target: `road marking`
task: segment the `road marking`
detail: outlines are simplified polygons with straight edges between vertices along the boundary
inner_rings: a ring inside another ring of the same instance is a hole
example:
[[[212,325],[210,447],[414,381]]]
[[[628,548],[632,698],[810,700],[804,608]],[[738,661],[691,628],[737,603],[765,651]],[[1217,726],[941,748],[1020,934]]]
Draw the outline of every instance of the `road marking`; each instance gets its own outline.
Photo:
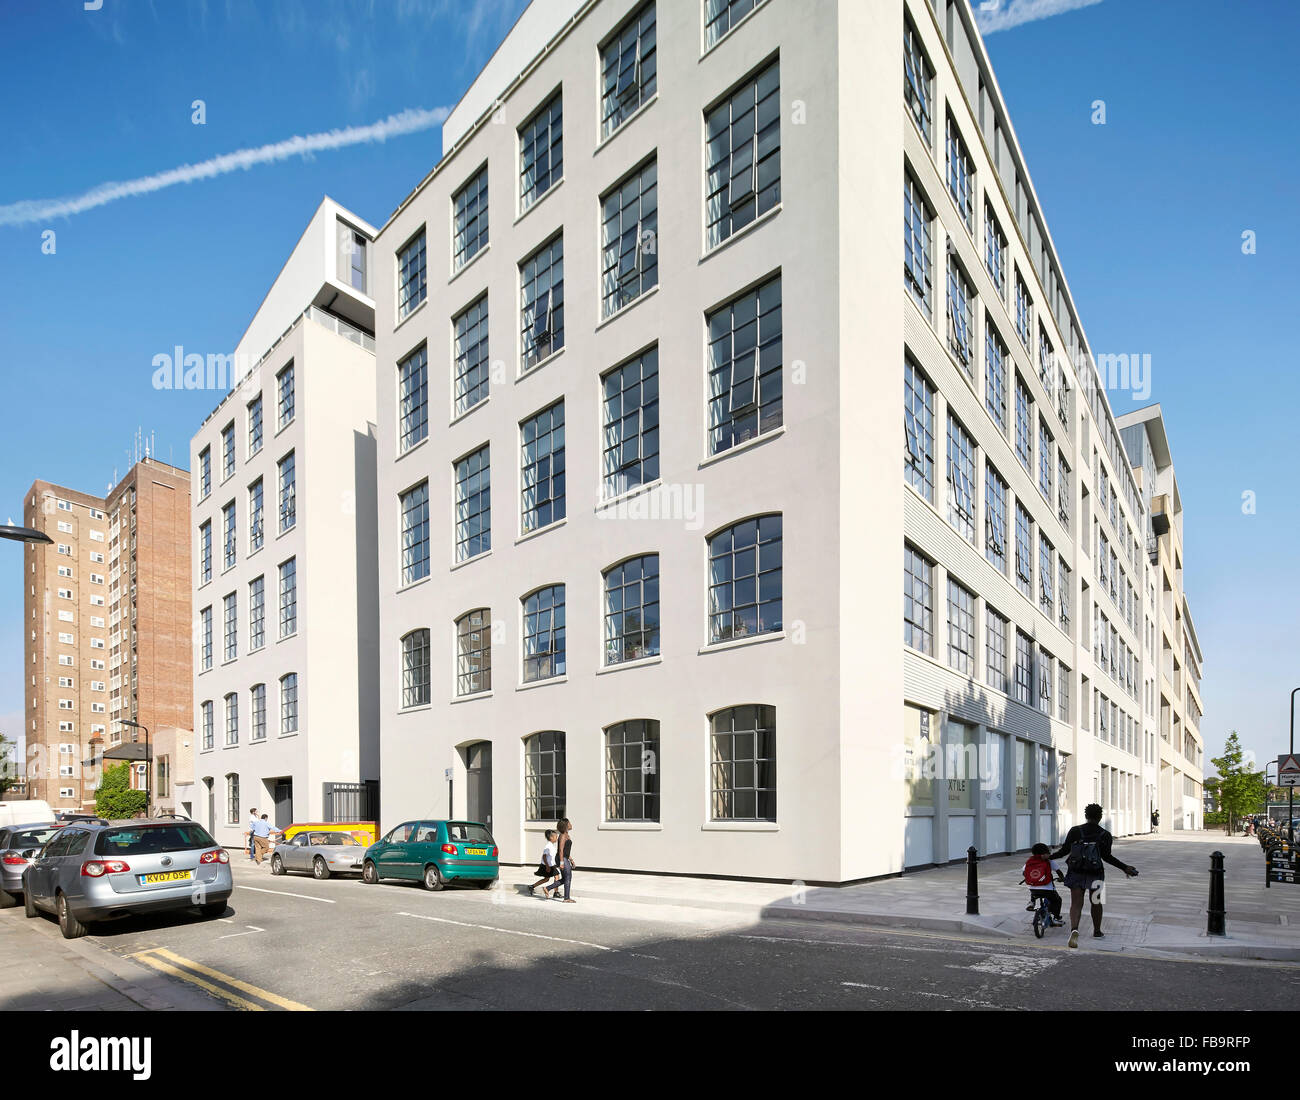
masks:
[[[453,920],[446,918],[400,912],[396,915],[484,930],[488,930],[510,935],[547,940],[594,948],[600,950],[614,953],[618,953],[618,949],[598,944],[560,937]]]
[[[212,989],[225,999],[243,1000],[228,992],[219,990],[191,972],[196,972],[275,1006],[291,1011],[314,1011],[310,1007],[275,994],[194,961],[182,957],[165,948],[154,948],[131,956],[160,969],[167,969],[169,964],[175,964],[172,972],[183,979]],[[244,1001],[249,1008],[258,1009],[263,1007]]]
[[[1022,955],[992,954],[979,963],[969,966],[949,966],[945,968],[976,971],[1002,976],[1026,978],[1034,977],[1056,965],[1060,960],[1056,958],[1044,958]]]
[[[299,898],[331,904],[335,904],[334,899],[328,899],[307,895],[303,895],[286,891],[276,890],[239,885],[238,889]]]
[[[921,996],[947,1000],[962,1004],[978,1007],[1005,1010],[1006,1006],[976,999],[909,989],[905,992],[907,996]],[[888,987],[868,985],[863,983],[841,982],[841,986],[845,986],[883,991],[893,991]]]
[[[153,957],[150,952],[141,952],[131,956],[161,972],[165,973],[203,989],[234,1007],[250,1011],[266,1011],[263,1006],[247,1000],[231,992],[181,969],[161,959]]]
[[[218,939],[234,938],[262,932],[266,930],[252,925],[246,926],[250,931],[229,934],[218,937]]]
[[[769,942],[845,947],[861,949],[879,950],[881,945],[818,939],[807,939],[747,934],[738,934],[736,938]],[[889,950],[902,952],[931,953],[950,955],[968,955],[974,957],[986,957],[984,952],[948,948],[890,945]]]

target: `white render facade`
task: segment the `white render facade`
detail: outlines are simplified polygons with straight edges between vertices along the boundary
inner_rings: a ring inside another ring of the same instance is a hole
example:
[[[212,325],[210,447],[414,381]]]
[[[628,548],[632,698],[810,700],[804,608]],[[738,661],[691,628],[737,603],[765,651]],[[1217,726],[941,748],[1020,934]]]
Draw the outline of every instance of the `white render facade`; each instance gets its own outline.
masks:
[[[1140,660],[1143,507],[966,1],[824,2],[813,20],[788,0],[567,1],[531,5],[444,127],[444,158],[376,236],[376,335],[382,825],[449,813],[490,822],[504,862],[535,862],[544,829],[569,816],[589,867],[840,883],[1054,839],[1096,798],[1117,834],[1145,831]],[[1093,469],[1106,472],[1104,598],[1093,560]],[[1105,669],[1093,661],[1093,591],[1107,620]],[[932,770],[926,741],[984,771]],[[948,119],[960,136],[949,190]],[[1029,522],[1016,562],[1016,505]],[[899,236],[900,191],[916,210]]]
[[[378,628],[375,533],[369,520],[375,508],[373,303],[365,270],[375,229],[328,198],[317,210],[236,351],[236,361],[249,369],[192,439],[195,639],[194,814],[223,844],[240,845],[250,807],[267,814],[275,825],[322,820],[324,784],[358,784],[378,779],[377,686],[373,655]],[[363,253],[352,261],[352,240]]]

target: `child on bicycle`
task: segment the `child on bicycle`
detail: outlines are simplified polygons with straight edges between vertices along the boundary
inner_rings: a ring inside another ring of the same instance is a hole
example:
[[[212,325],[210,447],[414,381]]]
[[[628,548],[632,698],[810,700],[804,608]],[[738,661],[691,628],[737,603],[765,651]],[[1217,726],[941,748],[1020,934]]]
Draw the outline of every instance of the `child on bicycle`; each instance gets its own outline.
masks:
[[[1030,889],[1031,899],[1026,911],[1034,911],[1043,895],[1047,896],[1053,926],[1062,926],[1064,922],[1061,917],[1062,900],[1053,882],[1053,876],[1062,881],[1064,877],[1060,865],[1060,861],[1052,862],[1049,857],[1051,850],[1045,843],[1034,844],[1024,866],[1022,880]]]

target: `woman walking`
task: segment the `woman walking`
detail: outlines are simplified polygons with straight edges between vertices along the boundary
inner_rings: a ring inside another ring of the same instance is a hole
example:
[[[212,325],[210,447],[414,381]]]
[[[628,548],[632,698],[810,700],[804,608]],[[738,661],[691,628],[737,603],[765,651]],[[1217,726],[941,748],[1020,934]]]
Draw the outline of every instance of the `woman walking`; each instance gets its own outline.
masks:
[[[571,896],[572,871],[575,865],[571,858],[573,844],[571,835],[572,827],[569,818],[561,818],[557,823],[556,855],[565,896],[560,899],[559,883],[555,888],[553,896],[557,899],[569,903],[573,903]]]

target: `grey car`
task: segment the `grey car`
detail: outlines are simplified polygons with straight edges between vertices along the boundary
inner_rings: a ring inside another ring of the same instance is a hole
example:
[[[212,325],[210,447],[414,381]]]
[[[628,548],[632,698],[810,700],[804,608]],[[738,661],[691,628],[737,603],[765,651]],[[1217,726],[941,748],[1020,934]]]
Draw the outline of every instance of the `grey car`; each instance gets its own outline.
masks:
[[[111,822],[79,822],[63,827],[50,839],[25,871],[23,882],[26,917],[36,917],[41,909],[55,913],[65,939],[84,936],[94,922],[165,911],[198,908],[206,918],[224,914],[233,886],[228,854],[201,825],[188,820],[158,818]]]
[[[0,828],[0,908],[11,908],[20,904],[23,891],[22,878],[33,857],[58,830],[60,826],[46,823],[34,823]]]
[[[353,836],[345,832],[311,830],[298,833],[288,841],[277,845],[271,859],[272,874],[281,875],[289,871],[311,872],[316,879],[327,879],[333,874],[361,874],[362,862],[367,846],[356,841]]]

